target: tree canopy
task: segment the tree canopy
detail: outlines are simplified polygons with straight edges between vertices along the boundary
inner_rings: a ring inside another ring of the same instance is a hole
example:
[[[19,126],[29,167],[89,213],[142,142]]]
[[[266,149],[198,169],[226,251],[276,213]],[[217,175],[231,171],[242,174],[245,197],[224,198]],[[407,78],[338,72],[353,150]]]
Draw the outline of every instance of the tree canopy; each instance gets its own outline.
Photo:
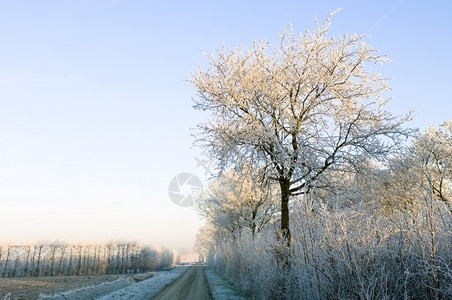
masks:
[[[195,109],[211,111],[210,121],[200,125],[196,141],[209,149],[224,166],[232,165],[239,166],[250,161],[262,168],[265,177],[279,182],[281,193],[281,229],[286,238],[290,239],[288,202],[291,196],[309,192],[323,174],[330,169],[347,168],[349,162],[362,155],[377,157],[386,155],[409,133],[401,127],[410,116],[397,117],[384,109],[389,100],[382,97],[382,92],[390,90],[387,80],[378,73],[368,68],[369,64],[384,64],[388,59],[365,42],[366,36],[357,34],[329,37],[332,13],[322,25],[316,21],[316,30],[296,34],[291,26],[287,26],[281,35],[279,44],[274,45],[262,39],[254,41],[252,47],[242,46],[229,51],[223,46],[216,54],[205,54],[210,67],[192,74],[191,82],[198,90],[198,97],[195,101]]]

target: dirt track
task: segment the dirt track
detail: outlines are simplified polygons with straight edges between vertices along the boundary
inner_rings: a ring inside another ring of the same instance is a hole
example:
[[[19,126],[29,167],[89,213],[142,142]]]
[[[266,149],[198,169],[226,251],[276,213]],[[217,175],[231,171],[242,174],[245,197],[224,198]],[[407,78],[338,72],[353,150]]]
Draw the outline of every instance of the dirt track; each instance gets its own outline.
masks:
[[[167,287],[155,297],[152,299],[157,300],[206,300],[211,299],[208,284],[205,275],[203,271],[202,266],[192,266],[186,271],[175,281]]]

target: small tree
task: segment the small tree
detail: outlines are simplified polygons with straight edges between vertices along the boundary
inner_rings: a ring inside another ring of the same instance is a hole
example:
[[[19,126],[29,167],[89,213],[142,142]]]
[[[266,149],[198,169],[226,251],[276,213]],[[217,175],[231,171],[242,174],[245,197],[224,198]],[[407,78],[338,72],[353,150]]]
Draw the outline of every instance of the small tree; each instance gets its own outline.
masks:
[[[381,92],[389,90],[386,80],[377,73],[367,69],[367,64],[383,64],[387,59],[365,43],[363,35],[328,37],[332,12],[323,25],[317,23],[314,31],[306,31],[298,37],[288,25],[280,37],[280,43],[274,46],[263,40],[255,40],[251,48],[243,46],[228,52],[224,47],[215,55],[205,55],[210,65],[207,70],[201,69],[189,80],[197,89],[199,98],[195,102],[195,109],[211,111],[211,120],[198,126],[197,143],[209,148],[211,153],[218,159],[223,167],[231,164],[239,167],[244,161],[251,161],[265,170],[265,177],[278,181],[280,189],[281,231],[290,244],[289,213],[289,201],[292,196],[307,193],[328,169],[343,168],[355,157],[363,154],[377,157],[388,153],[403,135],[409,134],[400,127],[410,116],[396,117],[384,110],[387,100],[382,99]]]
[[[197,202],[196,207],[199,212],[205,217],[210,218],[213,224],[226,230],[234,238],[242,234],[243,229],[247,229],[253,237],[263,229],[265,225],[275,217],[277,210],[277,204],[274,198],[274,191],[270,185],[260,182],[257,173],[247,169],[243,169],[240,173],[231,171],[223,172],[222,175],[211,182],[208,189]]]
[[[423,204],[420,196],[427,191],[432,194],[432,198],[442,202],[452,213],[452,120],[442,124],[439,128],[431,127],[427,129],[424,133],[415,137],[412,146],[407,149],[403,154],[393,159],[385,175],[380,180],[382,183],[381,193],[390,206],[394,206],[400,209],[413,209]]]
[[[446,121],[439,128],[431,127],[422,135],[416,138],[414,142],[414,147],[410,150],[414,159],[413,166],[418,174],[422,176],[420,181],[424,185],[420,188],[426,188],[432,192],[434,197],[448,206],[452,213],[452,121]]]

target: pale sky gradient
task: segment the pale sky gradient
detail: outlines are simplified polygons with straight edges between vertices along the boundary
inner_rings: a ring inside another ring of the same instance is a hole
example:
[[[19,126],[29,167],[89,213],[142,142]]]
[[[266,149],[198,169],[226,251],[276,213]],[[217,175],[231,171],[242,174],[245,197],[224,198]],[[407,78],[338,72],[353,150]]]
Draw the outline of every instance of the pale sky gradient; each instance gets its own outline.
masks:
[[[274,42],[285,25],[292,23],[296,31],[314,27],[314,13],[323,22],[330,9],[344,8],[333,20],[333,33],[364,33],[373,37],[367,42],[393,60],[380,69],[384,76],[393,78],[390,109],[397,114],[406,113],[410,107],[418,113],[411,126],[424,129],[430,124],[437,125],[452,117],[452,26],[450,1],[306,1],[136,1],[79,0],[75,1],[0,1],[0,242],[25,242],[45,239],[52,240],[102,242],[112,239],[128,239],[175,248],[192,245],[196,233],[202,222],[193,210],[176,206],[168,197],[168,183],[180,172],[192,172],[204,176],[195,159],[201,151],[191,148],[193,140],[188,130],[207,116],[192,109],[195,90],[184,82],[184,75],[197,70],[199,64],[205,63],[200,48],[212,53],[223,41],[229,49],[262,37]]]

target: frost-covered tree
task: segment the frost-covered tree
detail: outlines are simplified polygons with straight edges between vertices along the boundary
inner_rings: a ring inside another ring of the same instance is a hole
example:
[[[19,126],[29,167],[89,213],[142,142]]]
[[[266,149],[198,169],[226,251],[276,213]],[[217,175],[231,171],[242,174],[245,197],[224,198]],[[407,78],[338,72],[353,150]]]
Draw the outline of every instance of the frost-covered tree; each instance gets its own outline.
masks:
[[[209,186],[197,202],[196,207],[203,217],[210,218],[212,224],[225,230],[233,237],[239,237],[245,230],[253,236],[262,230],[266,224],[275,218],[277,211],[277,203],[275,200],[275,191],[273,187],[260,181],[257,173],[248,169],[242,169],[241,172],[234,172],[230,170],[223,172],[221,176],[211,181]]]
[[[198,127],[197,142],[210,150],[223,167],[229,165],[239,166],[246,161],[252,161],[265,170],[265,177],[278,181],[280,189],[281,231],[290,244],[289,215],[289,201],[291,196],[308,193],[327,170],[344,168],[355,156],[368,155],[376,157],[386,155],[406,132],[400,127],[410,116],[398,117],[385,110],[387,100],[382,97],[381,92],[389,90],[388,82],[368,66],[375,64],[383,64],[387,58],[365,43],[365,36],[358,34],[329,37],[332,12],[323,25],[316,22],[316,30],[295,34],[291,26],[285,27],[278,44],[273,45],[264,40],[254,40],[252,47],[242,46],[230,51],[223,47],[214,55],[205,54],[209,64],[207,69],[202,68],[191,76],[190,82],[196,87],[199,96],[195,101],[195,109],[211,111],[211,119]]]
[[[452,213],[452,121],[446,121],[438,128],[434,127],[430,127],[422,134],[415,137],[411,146],[403,153],[393,158],[390,162],[389,167],[374,179],[375,187],[379,189],[375,191],[382,199],[382,203],[390,210],[414,210],[425,205],[423,200],[426,196],[447,206]]]
[[[431,191],[435,198],[446,204],[452,212],[452,121],[446,121],[439,128],[431,127],[422,135],[414,141],[414,146],[412,150],[414,159],[416,159],[415,164],[419,170],[423,177],[423,188],[427,187]]]
[[[195,250],[196,250],[200,258],[205,261],[210,250],[215,244],[219,245],[214,240],[216,230],[218,229],[213,226],[211,220],[207,220],[206,224],[200,228],[196,236],[195,246]]]

